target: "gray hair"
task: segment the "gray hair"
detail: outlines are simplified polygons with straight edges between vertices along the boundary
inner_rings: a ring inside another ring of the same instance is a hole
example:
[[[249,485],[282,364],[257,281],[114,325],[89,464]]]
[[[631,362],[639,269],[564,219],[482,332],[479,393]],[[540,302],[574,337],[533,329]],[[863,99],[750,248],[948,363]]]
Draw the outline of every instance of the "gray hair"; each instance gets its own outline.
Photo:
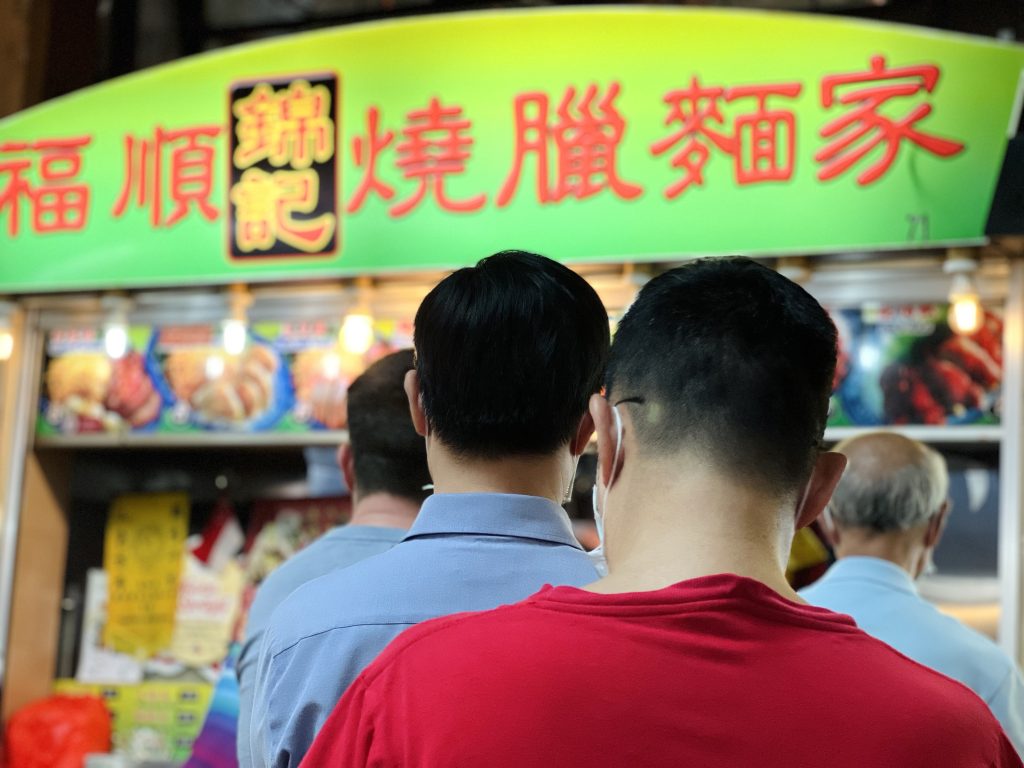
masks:
[[[863,451],[851,451],[850,462],[830,502],[829,515],[841,526],[869,529],[879,532],[906,531],[924,524],[940,511],[947,498],[949,487],[949,479],[945,460],[936,450],[915,442],[918,449],[904,461],[895,461],[883,451],[876,455],[867,454]],[[841,452],[854,441],[850,441],[835,448]],[[870,440],[871,435],[854,440]]]

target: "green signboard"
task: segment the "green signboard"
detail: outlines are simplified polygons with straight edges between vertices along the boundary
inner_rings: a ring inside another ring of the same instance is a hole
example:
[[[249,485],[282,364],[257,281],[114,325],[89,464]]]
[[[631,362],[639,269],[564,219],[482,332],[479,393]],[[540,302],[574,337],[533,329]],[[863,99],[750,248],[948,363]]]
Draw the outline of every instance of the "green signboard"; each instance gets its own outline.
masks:
[[[1022,47],[915,29],[818,17],[704,10],[600,8],[454,15],[345,27],[225,50],[123,78],[0,120],[0,292],[18,292],[249,281],[456,267],[502,248],[531,248],[566,261],[655,260],[723,253],[778,254],[980,241],[1001,163],[1024,58]]]

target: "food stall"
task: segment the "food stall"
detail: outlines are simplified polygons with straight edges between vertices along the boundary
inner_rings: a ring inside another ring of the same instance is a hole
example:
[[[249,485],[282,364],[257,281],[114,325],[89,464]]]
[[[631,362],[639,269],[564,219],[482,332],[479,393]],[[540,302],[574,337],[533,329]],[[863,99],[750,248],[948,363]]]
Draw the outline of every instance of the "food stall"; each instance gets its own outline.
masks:
[[[910,28],[784,14],[611,7],[447,15],[329,29],[203,55],[103,84],[0,121],[0,281],[3,303],[0,469],[4,474],[0,544],[0,645],[4,716],[51,691],[56,677],[82,677],[84,643],[91,685],[189,669],[196,638],[225,643],[225,565],[212,552],[224,543],[224,502],[244,504],[251,524],[262,494],[293,499],[303,449],[342,440],[344,387],[373,358],[410,343],[414,308],[439,275],[507,247],[535,250],[567,262],[593,282],[613,317],[622,312],[646,277],[690,257],[742,253],[773,260],[834,310],[845,344],[829,440],[886,424],[968,456],[995,486],[996,558],[998,640],[1020,659],[1024,278],[1019,241],[989,242],[985,229],[1010,136],[1016,132],[1024,48]],[[173,557],[195,533],[199,565]]]

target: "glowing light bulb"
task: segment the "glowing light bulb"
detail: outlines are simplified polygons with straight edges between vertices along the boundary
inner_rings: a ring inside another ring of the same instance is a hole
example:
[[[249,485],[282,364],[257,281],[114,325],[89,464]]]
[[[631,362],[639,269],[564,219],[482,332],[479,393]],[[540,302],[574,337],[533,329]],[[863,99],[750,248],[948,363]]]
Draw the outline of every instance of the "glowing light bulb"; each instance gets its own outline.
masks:
[[[980,329],[982,321],[983,313],[978,296],[957,296],[950,309],[949,316],[949,325],[955,333],[962,335],[971,335]]]
[[[373,320],[368,314],[349,314],[343,321],[339,335],[342,348],[346,352],[357,355],[365,354],[373,344],[374,340]]]
[[[951,328],[955,333],[962,335],[970,335],[979,330],[984,318],[984,314],[977,291],[969,275],[962,273],[954,274],[950,295],[951,304],[948,315],[948,321]]]
[[[104,332],[104,345],[106,353],[111,359],[117,360],[124,357],[128,348],[128,331],[124,324],[119,322],[108,324]]]
[[[245,324],[242,320],[236,319],[229,319],[224,322],[222,328],[222,340],[224,349],[227,354],[234,356],[239,355],[244,351],[247,341],[247,332]]]
[[[9,360],[13,353],[14,345],[14,337],[10,330],[4,328],[0,330],[0,361],[5,361]]]

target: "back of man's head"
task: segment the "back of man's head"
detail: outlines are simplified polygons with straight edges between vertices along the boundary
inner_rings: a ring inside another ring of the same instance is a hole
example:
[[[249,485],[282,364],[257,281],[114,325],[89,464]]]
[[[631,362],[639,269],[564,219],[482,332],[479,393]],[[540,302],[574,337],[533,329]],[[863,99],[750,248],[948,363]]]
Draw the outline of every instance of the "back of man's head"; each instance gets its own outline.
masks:
[[[607,313],[595,291],[578,274],[543,256],[517,251],[506,251],[481,260],[475,267],[460,269],[440,282],[422,302],[415,319],[416,365],[423,407],[430,429],[441,443],[458,455],[490,459],[513,455],[549,455],[573,437],[586,410],[589,397],[599,390],[608,353],[609,333]]]
[[[609,361],[607,387],[610,402],[641,401],[630,409],[640,455],[667,457],[682,451],[692,452],[720,472],[779,497],[796,493],[810,476],[825,427],[837,352],[836,328],[822,306],[801,287],[768,268],[746,258],[699,260],[663,274],[647,283],[619,325]]]
[[[938,452],[918,442],[895,433],[874,433],[853,438],[838,444],[834,450],[847,456],[848,465],[828,507],[830,520],[842,528],[854,528],[878,534],[900,533],[919,528],[927,523],[942,510],[948,493],[949,481],[945,460]]]
[[[361,497],[382,492],[421,503],[428,493],[422,488],[431,482],[427,464],[424,441],[416,432],[411,419],[403,382],[406,375],[414,366],[412,350],[404,350],[389,355],[377,361],[353,382],[347,393],[348,426],[357,488]]]

